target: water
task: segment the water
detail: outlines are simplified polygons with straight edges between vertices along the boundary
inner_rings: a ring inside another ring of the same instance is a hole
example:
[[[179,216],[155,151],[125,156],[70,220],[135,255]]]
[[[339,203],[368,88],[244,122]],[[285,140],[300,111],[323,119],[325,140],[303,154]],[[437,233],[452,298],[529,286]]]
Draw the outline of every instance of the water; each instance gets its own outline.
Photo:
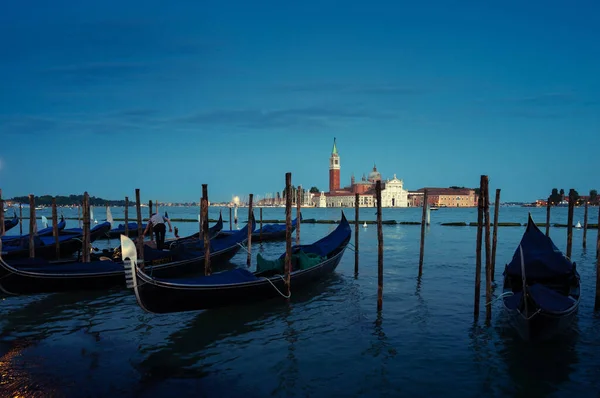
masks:
[[[526,345],[508,327],[499,302],[494,302],[491,326],[484,325],[484,299],[479,323],[473,324],[473,302],[476,228],[439,226],[439,222],[476,221],[476,209],[443,209],[431,213],[432,224],[427,230],[423,278],[417,280],[420,227],[403,225],[384,226],[384,301],[381,315],[376,312],[377,280],[376,226],[360,227],[360,274],[354,278],[354,254],[347,250],[335,274],[305,290],[293,291],[289,304],[280,300],[213,310],[164,315],[149,315],[139,308],[131,291],[118,289],[106,292],[4,297],[0,309],[0,396],[115,397],[220,396],[262,397],[267,396],[393,396],[430,397],[437,396],[484,397],[499,396],[552,397],[571,395],[596,397],[600,388],[600,359],[598,355],[600,317],[593,313],[596,230],[588,230],[588,251],[582,249],[582,230],[573,230],[573,254],[582,278],[582,301],[578,316],[570,335],[544,344]],[[525,228],[521,227],[499,227],[496,282],[501,283],[502,266],[511,258]],[[528,210],[537,222],[545,222],[545,209],[500,208],[500,221],[526,223]],[[302,242],[311,242],[329,233],[336,225],[304,223],[301,227]],[[384,209],[383,218],[401,221],[420,221],[420,209]],[[339,219],[340,209],[303,209],[304,218]],[[252,252],[274,257],[285,249],[283,241],[253,246]],[[196,218],[197,208],[167,208],[172,218]],[[566,228],[551,228],[551,235],[561,251],[566,249]],[[552,209],[552,223],[566,223],[567,208]],[[283,208],[264,209],[264,219],[284,219]],[[197,223],[176,223],[182,236],[195,232]],[[375,219],[375,209],[361,209],[361,219]],[[590,223],[597,223],[598,208],[590,208]],[[246,253],[239,253],[231,262],[244,265]],[[577,209],[573,220],[583,222],[583,209]],[[246,220],[247,209],[239,209],[240,223]],[[96,219],[104,219],[103,210],[96,208]],[[217,218],[219,209],[211,208],[210,218]],[[354,209],[345,209],[346,215],[352,220]],[[122,209],[112,209],[113,216],[120,217]],[[222,213],[228,229],[228,209]],[[67,228],[76,226],[76,221],[68,220]]]

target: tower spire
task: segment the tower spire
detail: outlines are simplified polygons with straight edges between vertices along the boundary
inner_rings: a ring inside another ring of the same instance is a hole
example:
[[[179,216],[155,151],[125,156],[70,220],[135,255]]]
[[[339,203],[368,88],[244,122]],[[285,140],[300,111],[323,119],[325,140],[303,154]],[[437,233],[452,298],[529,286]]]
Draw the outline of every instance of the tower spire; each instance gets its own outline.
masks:
[[[337,155],[338,153],[336,145],[336,139],[334,136],[334,141],[332,151],[332,155]]]

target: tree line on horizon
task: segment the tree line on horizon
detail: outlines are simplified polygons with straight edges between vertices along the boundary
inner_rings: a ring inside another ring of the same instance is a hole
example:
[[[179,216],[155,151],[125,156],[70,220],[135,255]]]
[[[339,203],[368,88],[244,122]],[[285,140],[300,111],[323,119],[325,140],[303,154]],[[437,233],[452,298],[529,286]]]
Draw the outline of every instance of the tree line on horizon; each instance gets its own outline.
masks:
[[[587,200],[590,205],[600,205],[600,198],[596,189],[591,189],[587,198],[582,198],[580,194],[574,189],[570,189],[569,194],[565,196],[565,190],[561,188],[562,189],[553,188],[549,197],[548,200],[550,204],[556,206],[567,197],[573,196],[575,200],[575,205],[581,205]]]
[[[62,206],[81,205],[83,201],[83,195],[75,195],[63,196],[59,195],[54,197],[50,195],[44,195],[40,196],[34,196],[35,204],[38,205],[52,205],[52,198],[56,198],[56,202],[57,206]],[[103,206],[107,205],[112,206],[125,206],[125,200],[109,200],[93,196],[89,196],[89,204],[92,206]],[[16,196],[9,200],[13,202],[24,204],[29,204],[29,196]],[[136,205],[136,202],[130,200],[129,203],[132,206]]]

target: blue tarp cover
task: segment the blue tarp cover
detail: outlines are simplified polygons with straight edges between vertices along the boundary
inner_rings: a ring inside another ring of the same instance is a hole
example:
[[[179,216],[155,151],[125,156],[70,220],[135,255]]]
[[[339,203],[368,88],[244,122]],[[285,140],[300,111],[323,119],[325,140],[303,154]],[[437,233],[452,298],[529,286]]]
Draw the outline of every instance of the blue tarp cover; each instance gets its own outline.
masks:
[[[110,261],[94,261],[87,263],[77,262],[62,264],[51,264],[46,260],[38,258],[32,259],[17,259],[14,261],[9,261],[8,264],[15,268],[29,272],[34,272],[50,274],[82,274],[106,272],[114,272],[123,271],[123,263],[118,263]]]
[[[538,305],[541,309],[547,312],[561,312],[569,309],[574,305],[574,301],[568,297],[561,294],[541,284],[534,284],[529,287],[529,293],[531,297]]]
[[[503,298],[505,304],[508,309],[515,310],[519,308],[522,300],[523,294],[522,292],[518,292],[514,294],[514,295],[506,297]]]
[[[572,273],[573,269],[573,263],[565,257],[559,249],[554,244],[550,238],[540,231],[530,218],[529,223],[520,243],[523,249],[523,254],[525,266],[526,279],[542,279],[568,275]],[[521,276],[521,257],[519,248],[518,246],[510,263],[506,266],[506,271],[509,276]]]
[[[183,284],[204,285],[212,285],[233,284],[256,281],[256,280],[260,279],[248,270],[241,268],[235,268],[237,269],[217,273],[207,276],[201,276],[182,278],[177,278],[163,279],[163,281]]]

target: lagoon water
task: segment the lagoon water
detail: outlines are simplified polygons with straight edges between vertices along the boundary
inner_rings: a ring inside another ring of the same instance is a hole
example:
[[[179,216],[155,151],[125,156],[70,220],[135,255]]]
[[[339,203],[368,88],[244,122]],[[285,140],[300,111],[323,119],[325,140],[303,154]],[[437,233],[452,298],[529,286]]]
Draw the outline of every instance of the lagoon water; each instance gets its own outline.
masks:
[[[377,247],[376,226],[360,227],[360,273],[354,277],[354,254],[349,247],[335,273],[310,288],[293,291],[289,303],[282,299],[212,310],[162,315],[147,314],[138,306],[131,290],[2,297],[0,312],[0,397],[171,397],[175,396],[266,397],[402,396],[417,397],[559,397],[564,396],[597,397],[600,392],[600,315],[594,314],[596,230],[588,230],[588,250],[582,249],[582,231],[574,228],[573,255],[582,279],[582,300],[577,320],[567,336],[541,344],[524,344],[508,326],[499,301],[494,302],[492,324],[484,325],[485,300],[483,296],[479,323],[473,323],[476,227],[441,227],[440,222],[476,221],[476,209],[442,209],[431,213],[431,226],[427,229],[423,278],[417,279],[419,252],[420,226],[384,225],[384,310],[377,314]],[[511,258],[525,227],[499,227],[496,282],[501,285],[503,266]],[[500,222],[526,222],[528,210],[537,222],[545,222],[545,209],[501,207]],[[329,233],[335,224],[302,224],[301,242],[309,243]],[[383,220],[420,221],[421,209],[383,209]],[[252,255],[276,256],[284,251],[284,242],[253,244]],[[303,209],[303,218],[339,219],[341,209]],[[171,218],[197,218],[197,208],[167,208]],[[566,228],[551,228],[551,236],[562,251],[566,250]],[[567,223],[567,208],[552,208],[552,223]],[[264,219],[284,219],[284,208],[264,208]],[[196,232],[197,222],[176,222],[182,236]],[[361,219],[375,220],[375,208],[361,208]],[[246,252],[239,252],[229,266],[245,266]],[[590,208],[590,224],[598,221],[598,207]],[[574,222],[583,222],[583,209],[576,208]],[[238,209],[241,224],[247,219],[247,208]],[[117,246],[118,242],[96,242],[95,247]],[[104,209],[95,209],[95,219],[104,220]],[[210,218],[218,218],[219,208],[210,208]],[[112,208],[113,217],[122,217],[122,209]],[[65,217],[76,216],[76,210],[64,209]],[[354,218],[354,209],[344,209],[349,220]],[[228,229],[228,209],[223,208],[223,216]],[[66,228],[75,227],[77,221],[69,220]],[[37,213],[50,216],[49,210]],[[485,277],[482,272],[482,294]]]

